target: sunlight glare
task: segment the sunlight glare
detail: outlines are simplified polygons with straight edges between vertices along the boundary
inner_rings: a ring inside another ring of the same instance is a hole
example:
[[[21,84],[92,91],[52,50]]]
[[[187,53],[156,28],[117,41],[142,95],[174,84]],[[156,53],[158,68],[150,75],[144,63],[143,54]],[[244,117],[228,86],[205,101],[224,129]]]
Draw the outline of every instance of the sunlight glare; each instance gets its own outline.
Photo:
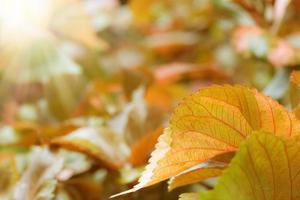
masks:
[[[52,9],[51,10],[52,5],[50,0],[0,0],[0,41],[2,45],[13,44],[18,45],[21,43],[27,42],[35,38],[42,37],[48,37],[49,33],[48,34],[47,28],[50,16]]]

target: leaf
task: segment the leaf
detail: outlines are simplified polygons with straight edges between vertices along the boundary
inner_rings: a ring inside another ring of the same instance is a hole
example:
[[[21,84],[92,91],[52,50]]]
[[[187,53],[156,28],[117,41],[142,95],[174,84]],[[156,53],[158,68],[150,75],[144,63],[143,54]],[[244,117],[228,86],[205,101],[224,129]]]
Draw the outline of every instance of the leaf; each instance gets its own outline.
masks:
[[[21,127],[20,123],[16,123],[15,125],[14,123],[14,127],[10,126],[4,126],[0,128],[0,146],[5,147],[22,146],[24,147],[32,145],[36,143],[37,143],[38,139],[36,133],[34,132],[34,128],[36,127],[28,127],[30,126],[24,127],[26,126]]]
[[[293,113],[295,114],[298,119],[300,119],[300,107],[296,107],[298,108],[293,109]]]
[[[287,137],[299,135],[300,131],[299,122],[293,114],[289,112],[275,101],[257,92],[256,90],[241,86],[225,86],[214,86],[205,88],[186,98],[177,108],[173,114],[169,127],[160,137],[147,167],[138,183],[134,188],[123,193],[133,192],[145,187],[155,184],[176,175],[185,170],[202,162],[207,161],[218,155],[237,150],[241,142],[250,135],[253,131],[262,129],[278,136]]]
[[[142,165],[146,163],[151,153],[154,148],[158,138],[163,132],[163,128],[159,127],[156,129],[146,134],[132,146],[130,155],[129,160],[134,166],[137,166]]]
[[[64,160],[64,165],[62,170],[57,174],[56,178],[60,181],[64,181],[68,180],[72,177],[76,175],[81,174],[89,170],[92,166],[92,160],[90,160],[87,156],[80,153],[69,151],[62,149],[59,150],[58,156],[62,157]]]
[[[144,169],[144,166],[139,167],[137,168],[133,168],[129,166],[126,166],[120,170],[120,175],[119,182],[124,185],[124,184],[128,184],[136,182],[139,178]]]
[[[0,156],[0,199],[10,199],[11,197],[11,192],[12,192],[16,182],[19,177],[19,174],[17,168],[14,154],[5,153],[1,153]]]
[[[45,94],[48,105],[49,110],[53,116],[59,119],[64,119],[69,118],[72,112],[74,112],[75,108],[79,103],[80,98],[85,86],[85,82],[81,76],[72,74],[59,74],[61,75],[56,75],[49,77],[49,80],[45,88]]]
[[[209,178],[216,177],[222,174],[223,170],[226,166],[226,165],[227,164],[223,163],[207,162],[209,163],[202,163],[196,166],[198,168],[190,170],[189,170],[178,175],[170,179],[168,188],[169,190],[170,191],[174,189],[182,186],[199,182]]]
[[[217,185],[214,190],[203,195],[203,200],[233,200],[231,199],[242,200],[269,199],[279,200],[294,199],[299,199],[300,193],[298,189],[300,185],[300,178],[299,174],[300,168],[300,163],[298,158],[300,155],[300,146],[299,139],[286,139],[280,138],[268,133],[261,132],[257,132],[252,135],[241,145],[240,149],[231,163],[229,167],[220,178]]]
[[[144,123],[147,117],[148,112],[146,103],[144,99],[144,87],[140,87],[134,91],[132,95],[132,99],[128,104],[124,106],[121,112],[110,121],[110,126],[114,132],[118,133],[120,135],[124,135],[124,137],[127,143],[131,144],[136,141],[136,138],[140,138],[144,133],[145,135],[144,127]]]
[[[105,128],[84,127],[76,130],[64,136],[55,138],[51,141],[51,145],[55,146],[59,146],[69,150],[71,150],[84,153],[110,169],[118,169],[122,164],[125,158],[123,146],[119,137],[114,136],[112,132]]]
[[[63,165],[63,159],[60,158],[53,154],[47,149],[35,148],[32,152],[29,159],[27,168],[23,174],[21,178],[14,189],[14,200],[49,200],[53,199],[56,186],[57,182],[55,178],[57,174],[61,169]]]
[[[67,181],[63,182],[63,184],[60,189],[59,187],[58,193],[56,196],[57,199],[61,199],[78,200],[98,200],[102,199],[101,197],[103,194],[103,187],[101,183],[101,182],[90,176],[83,176],[79,177],[73,178]]]
[[[188,90],[182,85],[177,83],[178,84],[163,84],[165,85],[159,84],[155,84],[151,85],[148,89],[145,97],[148,103],[153,106],[157,107],[163,111],[168,112],[168,113],[172,111],[178,102],[183,98],[189,94]]]
[[[144,86],[147,88],[153,81],[153,72],[146,68],[142,67],[137,67],[131,66],[131,68],[129,69],[122,69],[121,73],[122,85],[124,92],[127,98],[129,99],[133,96],[135,91],[140,87],[143,85]]]
[[[112,130],[119,135],[122,135],[123,138],[128,145],[131,146],[133,145],[147,133],[152,132],[156,129],[161,126],[163,119],[163,113],[158,109],[149,106],[145,100],[144,87],[140,87],[134,91],[130,102],[124,106],[120,113],[110,120],[109,124]]]
[[[89,82],[81,98],[80,102],[73,113],[73,116],[77,117],[89,115],[96,115],[101,116],[109,114],[114,114],[118,108],[119,98],[120,100],[119,95],[115,95],[119,93],[120,93],[121,88],[119,84],[112,81],[111,81],[95,80],[97,81],[93,81]]]

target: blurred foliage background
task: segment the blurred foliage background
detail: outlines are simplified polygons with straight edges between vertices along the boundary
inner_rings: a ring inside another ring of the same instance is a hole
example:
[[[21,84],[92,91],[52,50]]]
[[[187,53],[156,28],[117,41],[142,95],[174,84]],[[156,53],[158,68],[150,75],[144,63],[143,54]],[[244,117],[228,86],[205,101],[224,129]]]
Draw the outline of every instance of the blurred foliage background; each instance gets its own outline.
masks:
[[[203,87],[213,84],[242,84],[254,87],[289,107],[288,100],[289,77],[291,70],[299,68],[300,58],[300,0],[294,0],[137,0],[0,0],[0,107],[1,111],[0,142],[0,199],[29,200],[37,199],[42,200],[93,200],[108,199],[110,195],[126,190],[136,183],[163,129],[167,124],[171,113],[180,100],[187,95]],[[214,181],[210,179],[209,183],[201,183],[167,192],[165,183],[115,199],[178,199],[178,195],[184,191],[197,191],[210,188]]]

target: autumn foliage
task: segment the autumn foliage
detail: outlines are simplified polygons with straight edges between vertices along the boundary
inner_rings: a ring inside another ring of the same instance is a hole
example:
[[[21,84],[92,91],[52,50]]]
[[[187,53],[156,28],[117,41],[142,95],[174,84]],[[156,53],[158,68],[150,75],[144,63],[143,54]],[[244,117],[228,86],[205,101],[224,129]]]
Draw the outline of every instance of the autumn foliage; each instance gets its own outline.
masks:
[[[300,28],[300,4],[298,0],[198,0],[119,0],[26,0],[0,0],[0,192],[0,200],[102,200],[111,198],[129,200],[141,199],[150,200],[296,200],[300,199]]]

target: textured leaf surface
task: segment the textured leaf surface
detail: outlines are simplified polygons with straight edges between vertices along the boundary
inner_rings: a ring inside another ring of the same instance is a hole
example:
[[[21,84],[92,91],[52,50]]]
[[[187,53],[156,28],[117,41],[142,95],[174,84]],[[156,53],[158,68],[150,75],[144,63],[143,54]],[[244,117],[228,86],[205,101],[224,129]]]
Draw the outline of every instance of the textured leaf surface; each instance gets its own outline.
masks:
[[[300,163],[298,158],[300,155],[300,144],[298,139],[289,139],[285,140],[267,133],[258,132],[249,137],[249,139],[243,144],[228,168],[220,179],[217,186],[213,191],[203,194],[202,200],[253,200],[257,199],[262,200],[289,200],[287,199],[295,200],[300,198],[300,193],[298,189],[300,185],[300,178],[299,174],[300,170]]]
[[[209,178],[216,177],[222,174],[223,170],[227,165],[219,163],[201,163],[200,166],[195,169],[189,171],[185,173],[183,173],[170,179],[168,188],[170,191],[176,188],[190,184],[197,183]]]
[[[177,108],[174,113],[169,128],[159,139],[159,141],[146,169],[136,186],[127,192],[132,192],[144,187],[149,186],[167,179],[178,174],[183,171],[202,162],[208,161],[213,157],[228,152],[232,152],[237,150],[240,143],[254,131],[262,129],[278,136],[289,137],[299,134],[300,130],[298,121],[294,115],[289,112],[275,101],[268,97],[264,96],[256,91],[242,86],[212,86],[199,91],[185,99]]]

